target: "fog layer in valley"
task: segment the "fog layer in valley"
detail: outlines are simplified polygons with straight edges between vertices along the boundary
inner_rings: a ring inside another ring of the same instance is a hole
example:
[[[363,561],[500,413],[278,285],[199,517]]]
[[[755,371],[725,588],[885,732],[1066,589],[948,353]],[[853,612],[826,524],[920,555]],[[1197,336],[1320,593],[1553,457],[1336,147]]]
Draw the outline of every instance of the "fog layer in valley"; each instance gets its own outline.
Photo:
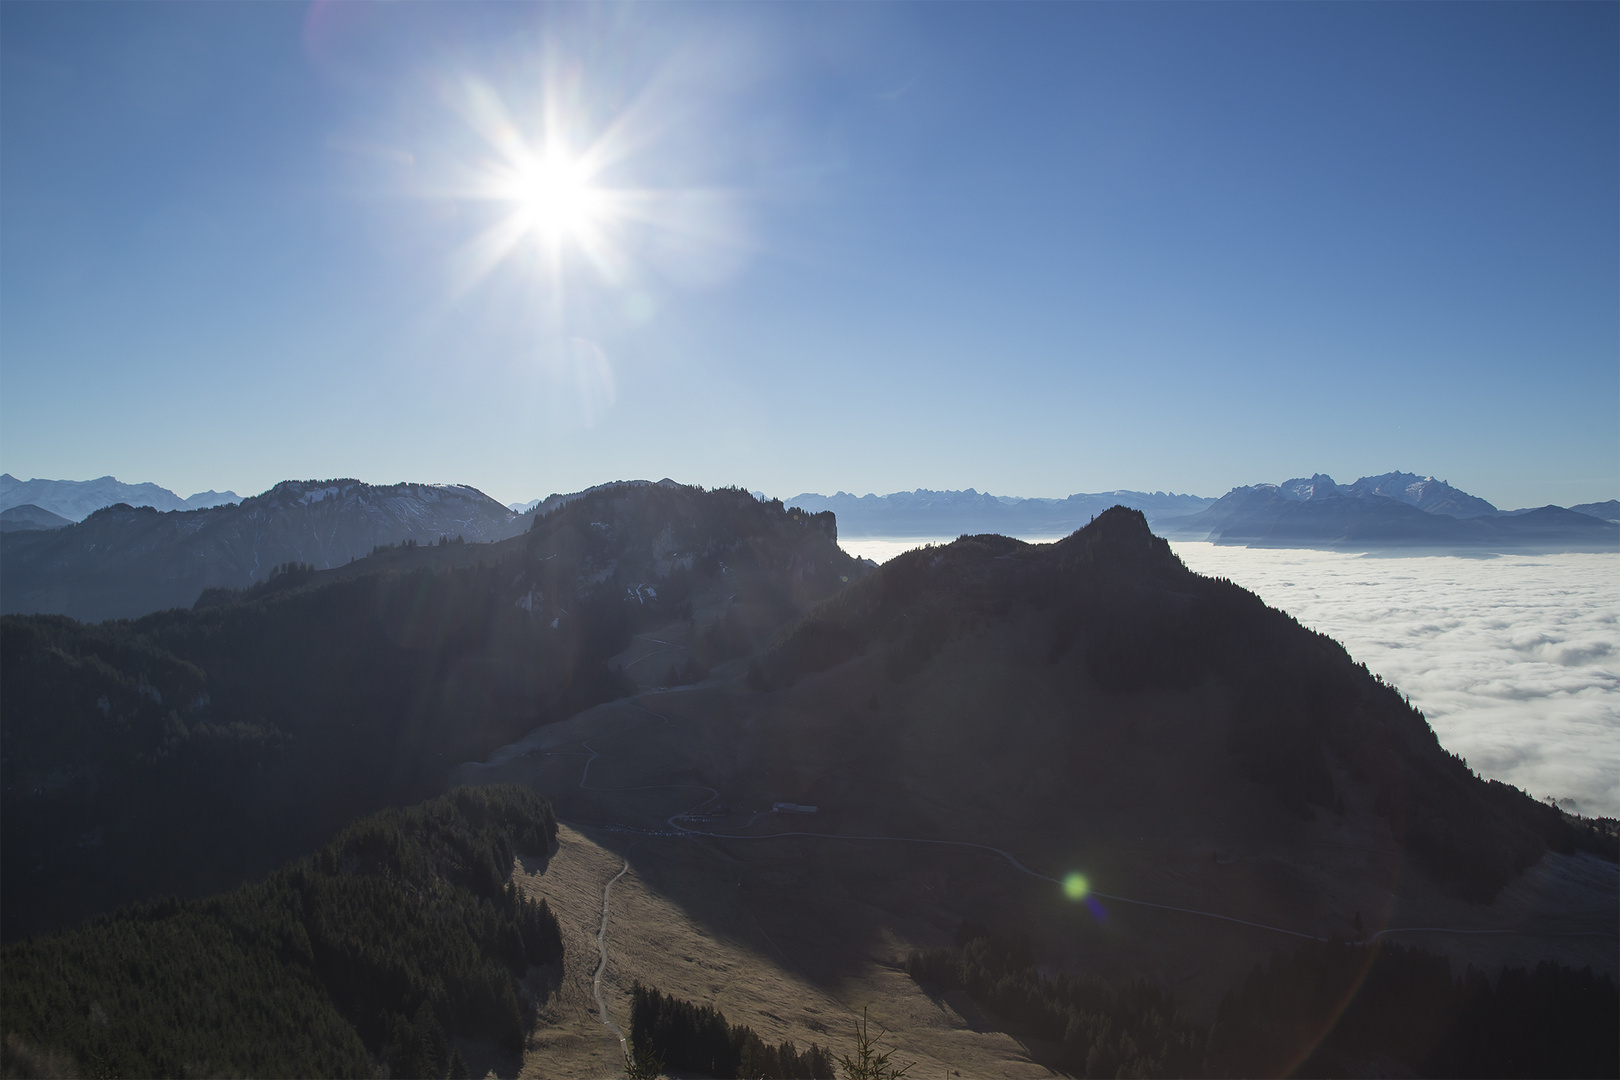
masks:
[[[1371,556],[1302,549],[1254,549],[1201,542],[1174,542],[1174,550],[1194,572],[1231,579],[1309,626],[1341,641],[1355,658],[1401,689],[1424,712],[1445,748],[1465,758],[1475,770],[1586,815],[1620,816],[1620,556],[1612,554],[1501,555],[1495,557]],[[882,562],[911,547],[948,538],[872,538],[841,542],[849,553]]]

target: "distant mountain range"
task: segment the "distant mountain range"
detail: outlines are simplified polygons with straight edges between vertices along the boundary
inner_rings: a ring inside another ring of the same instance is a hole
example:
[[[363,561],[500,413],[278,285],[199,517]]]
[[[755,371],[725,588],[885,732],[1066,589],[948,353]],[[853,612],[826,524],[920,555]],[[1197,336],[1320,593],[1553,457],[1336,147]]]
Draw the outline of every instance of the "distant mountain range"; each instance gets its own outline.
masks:
[[[459,537],[474,544],[514,537],[536,519],[605,488],[678,488],[674,480],[627,481],[505,506],[469,486],[413,484],[372,486],[353,479],[283,482],[261,496],[190,510],[186,503],[237,498],[233,493],[202,492],[185,500],[154,484],[124,485],[110,476],[93,481],[19,481],[6,474],[0,520],[0,613],[63,613],[90,622],[192,605],[206,588],[240,588],[264,579],[273,567],[290,562],[332,568],[386,545]],[[1034,538],[1066,536],[1117,504],[1137,510],[1166,537],[1260,546],[1353,548],[1428,547],[1620,551],[1620,501],[1505,512],[1436,478],[1393,472],[1340,485],[1327,475],[1235,488],[1219,500],[1187,494],[1123,490],[1055,498],[1014,498],[975,491],[917,491],[875,495],[801,493],[783,505],[836,516],[835,536],[937,537],[994,534]],[[86,506],[119,494],[145,501],[98,507],[78,521]]]
[[[1572,510],[1607,521],[1620,521],[1620,500],[1611,499],[1605,502],[1578,504],[1569,508]]]
[[[1165,536],[1233,544],[1290,547],[1477,547],[1601,550],[1620,549],[1620,501],[1506,511],[1434,477],[1396,471],[1360,479],[1343,486],[1325,474],[1236,488],[1220,499],[1161,492],[1121,491],[1072,495],[1065,499],[1013,498],[975,491],[917,491],[859,497],[841,491],[832,496],[804,493],[783,501],[810,511],[834,511],[841,537],[927,537],[994,533],[1025,537],[1065,536],[1115,504],[1138,510]]]
[[[351,479],[324,481],[287,481],[258,496],[208,509],[167,512],[122,504],[100,509],[81,522],[50,530],[8,531],[0,536],[0,610],[6,613],[63,613],[85,621],[137,616],[168,607],[190,607],[207,587],[241,588],[266,578],[272,568],[287,562],[310,563],[318,569],[342,565],[383,545],[411,542],[426,544],[447,536],[483,543],[523,533],[528,521],[471,486],[404,484],[377,487]]]
[[[1174,538],[1209,540],[1225,544],[1286,547],[1405,547],[1522,548],[1605,551],[1620,549],[1619,503],[1583,504],[1587,511],[1550,506],[1505,512],[1436,478],[1393,472],[1340,485],[1327,475],[1236,488],[1201,512],[1178,518],[1163,518],[1154,524],[1164,535]]]
[[[1215,499],[1198,496],[1124,490],[1090,494],[1082,493],[1063,498],[1021,498],[993,495],[970,489],[958,491],[935,491],[923,489],[880,496],[873,494],[858,497],[841,491],[831,496],[803,492],[783,502],[814,513],[829,510],[836,514],[841,537],[899,536],[914,537],[993,533],[1030,537],[1054,537],[1068,535],[1113,505],[1122,505],[1141,511],[1150,522],[1193,514],[1214,505]]]
[[[8,473],[0,475],[0,512],[29,504],[71,521],[80,521],[101,508],[122,503],[137,507],[149,506],[160,511],[197,510],[241,501],[235,492],[204,491],[183,499],[172,491],[152,483],[126,484],[109,475],[87,481],[32,479],[23,482]]]

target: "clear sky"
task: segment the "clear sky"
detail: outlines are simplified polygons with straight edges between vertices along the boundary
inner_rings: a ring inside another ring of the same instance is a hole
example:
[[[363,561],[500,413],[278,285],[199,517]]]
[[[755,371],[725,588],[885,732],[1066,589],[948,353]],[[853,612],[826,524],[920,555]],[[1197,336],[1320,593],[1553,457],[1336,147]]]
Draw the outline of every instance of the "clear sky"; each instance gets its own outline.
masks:
[[[792,493],[974,487],[1000,494],[1052,496],[1129,487],[1218,495],[1232,486],[1327,471],[1341,481],[1393,469],[1431,473],[1507,508],[1620,497],[1620,8],[1613,4],[674,5],[42,4],[0,4],[0,468],[22,477],[119,479],[254,493],[285,477],[468,482],[507,502],[630,476]]]

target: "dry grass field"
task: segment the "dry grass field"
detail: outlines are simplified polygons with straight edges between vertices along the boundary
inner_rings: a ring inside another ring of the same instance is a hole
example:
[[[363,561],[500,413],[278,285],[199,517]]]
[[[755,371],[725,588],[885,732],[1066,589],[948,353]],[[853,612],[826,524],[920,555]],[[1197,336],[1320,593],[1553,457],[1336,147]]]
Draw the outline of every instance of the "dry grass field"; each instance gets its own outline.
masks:
[[[918,1062],[912,1075],[1011,1077],[1047,1075],[1014,1039],[989,1029],[969,1002],[930,999],[899,969],[908,944],[894,933],[872,932],[857,953],[832,966],[815,964],[812,935],[769,910],[772,882],[751,880],[756,868],[699,840],[678,840],[654,850],[652,844],[613,887],[607,930],[608,961],[601,988],[611,1018],[623,1029],[629,1026],[629,988],[637,980],[689,1000],[714,1004],[734,1023],[746,1023],[770,1043],[791,1040],[802,1049],[814,1041],[840,1054],[852,1049],[854,1023],[865,1005],[875,1023],[890,1028],[899,1059]],[[622,850],[637,842],[622,836],[596,835],[564,826],[557,851],[546,863],[521,866],[516,876],[527,892],[548,899],[562,922],[565,950],[564,977],[543,1006],[542,1021],[521,1065],[523,1077],[612,1076],[622,1072],[618,1039],[598,1018],[591,982],[597,966],[602,887],[623,867]],[[821,911],[821,929],[835,929],[842,918],[861,926],[859,904]]]

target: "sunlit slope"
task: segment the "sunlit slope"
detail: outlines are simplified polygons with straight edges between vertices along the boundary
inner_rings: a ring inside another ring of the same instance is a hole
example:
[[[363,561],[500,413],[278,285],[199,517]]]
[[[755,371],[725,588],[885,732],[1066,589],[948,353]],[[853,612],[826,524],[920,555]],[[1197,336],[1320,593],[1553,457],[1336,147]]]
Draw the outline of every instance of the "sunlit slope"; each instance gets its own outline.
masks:
[[[398,547],[329,571],[294,570],[248,590],[213,590],[195,610],[164,611],[132,622],[87,626],[58,617],[7,617],[0,625],[0,706],[3,710],[4,933],[11,937],[152,895],[221,889],[314,848],[353,816],[435,793],[454,762],[478,758],[533,727],[629,691],[633,684],[609,661],[649,628],[694,618],[697,663],[710,664],[747,650],[864,570],[837,547],[832,518],[796,514],[738,491],[705,491],[675,486],[611,486],[541,518],[530,532],[498,544]]]
[[[892,934],[848,937],[850,899],[799,891],[818,908],[808,920],[798,907],[783,907],[784,891],[772,868],[754,859],[741,860],[706,843],[638,844],[629,850],[630,866],[623,876],[625,836],[560,828],[557,851],[538,874],[520,870],[513,876],[534,896],[546,899],[560,922],[565,956],[562,986],[545,1004],[521,1072],[526,1076],[607,1076],[622,1068],[618,1037],[600,1021],[592,985],[599,961],[602,885],[614,878],[606,936],[608,959],[600,985],[612,1021],[629,1031],[631,986],[637,981],[720,1009],[730,1022],[746,1024],[773,1045],[788,1039],[803,1049],[815,1042],[837,1053],[848,1052],[862,1004],[871,1005],[873,1018],[888,1028],[903,1060],[919,1062],[913,1073],[938,1076],[953,1068],[966,1077],[1030,1077],[1048,1075],[1012,1037],[986,1028],[977,1012],[964,1003],[976,1026],[947,1004],[932,999],[900,969],[907,946]],[[821,938],[813,949],[855,952],[843,977],[831,982],[806,955],[805,936]]]
[[[802,801],[857,808],[901,826],[945,828],[985,843],[1013,842],[1047,859],[1077,858],[1092,849],[1105,862],[1152,863],[1163,844],[1206,864],[1186,871],[1214,878],[1232,852],[1268,849],[1279,854],[1336,844],[1368,854],[1409,856],[1456,894],[1485,901],[1550,848],[1570,852],[1595,837],[1514,789],[1482,780],[1440,746],[1422,716],[1330,639],[1303,628],[1237,586],[1189,573],[1135,511],[1115,509],[1058,544],[1035,546],[984,536],[907,554],[807,616],[754,666],[750,681],[770,693],[743,771],[792,778]],[[1287,892],[1304,902],[1318,887],[1292,870],[1280,872],[1270,905],[1288,911]]]

